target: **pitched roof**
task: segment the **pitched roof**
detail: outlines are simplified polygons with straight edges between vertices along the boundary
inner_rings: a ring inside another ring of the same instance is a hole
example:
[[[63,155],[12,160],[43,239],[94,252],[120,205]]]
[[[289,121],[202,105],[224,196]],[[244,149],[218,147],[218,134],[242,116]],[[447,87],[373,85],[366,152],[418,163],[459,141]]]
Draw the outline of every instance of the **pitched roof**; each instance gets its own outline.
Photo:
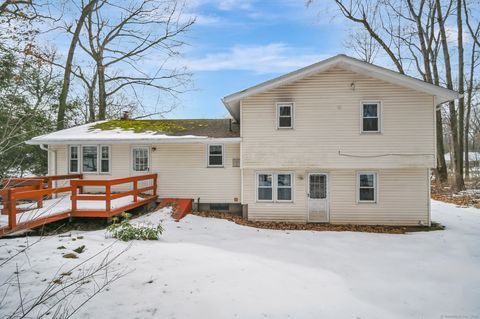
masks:
[[[70,128],[36,137],[28,141],[27,144],[58,144],[103,143],[126,143],[130,142],[141,143],[149,143],[153,142],[160,143],[184,143],[207,142],[213,140],[222,140],[222,142],[239,142],[240,131],[238,123],[235,123],[229,119],[192,119],[184,120],[163,119],[161,120],[114,120],[97,122]]]
[[[235,119],[239,120],[240,114],[240,100],[250,96],[264,92],[281,86],[286,85],[314,74],[325,71],[334,67],[338,67],[385,81],[403,86],[418,91],[427,93],[436,96],[438,104],[460,98],[457,92],[432,84],[423,81],[382,67],[353,58],[343,54],[341,54],[275,78],[243,90],[224,97],[222,101],[230,113]]]

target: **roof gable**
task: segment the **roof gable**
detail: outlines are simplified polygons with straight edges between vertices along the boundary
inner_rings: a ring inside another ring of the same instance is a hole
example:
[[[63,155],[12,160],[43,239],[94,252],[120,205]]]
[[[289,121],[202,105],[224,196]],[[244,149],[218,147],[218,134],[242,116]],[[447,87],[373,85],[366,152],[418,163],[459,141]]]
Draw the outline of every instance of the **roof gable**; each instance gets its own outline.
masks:
[[[391,83],[436,96],[438,104],[459,98],[459,94],[454,91],[422,81],[413,77],[409,76],[372,64],[341,54],[289,73],[240,91],[224,97],[222,101],[230,113],[235,119],[239,120],[240,114],[240,101],[244,98],[283,86],[321,72],[337,67]]]

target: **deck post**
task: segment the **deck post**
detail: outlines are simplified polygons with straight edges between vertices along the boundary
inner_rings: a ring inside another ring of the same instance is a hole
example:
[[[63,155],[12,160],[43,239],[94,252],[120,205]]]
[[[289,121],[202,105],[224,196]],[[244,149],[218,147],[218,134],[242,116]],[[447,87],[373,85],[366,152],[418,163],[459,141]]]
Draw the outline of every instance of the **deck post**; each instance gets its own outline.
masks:
[[[37,199],[37,208],[42,208],[43,206],[43,196],[39,196]],[[40,191],[41,190],[43,189],[43,185],[42,184],[37,186],[36,185],[36,189]],[[46,198],[51,198],[51,193],[50,195]]]
[[[9,212],[8,225],[10,229],[11,229],[15,228],[16,224],[16,199],[14,199],[12,195],[13,193],[13,189],[9,189],[8,192]]]
[[[133,198],[134,198],[134,202],[137,202],[138,198],[137,189],[138,191],[138,181],[136,180],[133,181],[133,184],[134,188],[133,186],[134,193]]]
[[[156,196],[157,194],[157,182],[158,174],[155,174],[153,178],[153,196]]]
[[[106,187],[106,211],[108,214],[111,210],[111,186],[109,182],[105,187]]]
[[[71,203],[72,213],[74,213],[77,209],[77,184],[74,182],[76,181],[71,181],[71,188],[72,186],[71,193],[72,191],[71,198]]]

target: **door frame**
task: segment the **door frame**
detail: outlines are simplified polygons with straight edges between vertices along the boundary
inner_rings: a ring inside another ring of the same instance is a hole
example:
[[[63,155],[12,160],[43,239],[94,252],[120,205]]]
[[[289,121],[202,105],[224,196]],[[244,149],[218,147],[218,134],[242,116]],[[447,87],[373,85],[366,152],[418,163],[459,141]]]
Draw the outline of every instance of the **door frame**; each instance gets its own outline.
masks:
[[[325,175],[326,177],[326,219],[325,221],[317,222],[314,223],[329,223],[330,221],[330,175],[328,172],[316,171],[309,171],[311,172],[307,172],[306,187],[307,210],[307,222],[311,222],[310,219],[310,195],[309,197],[310,189],[310,175]]]
[[[129,172],[130,176],[134,176],[150,174],[152,170],[152,165],[151,158],[152,160],[151,151],[151,146],[149,145],[130,145],[129,154],[129,167],[130,165]],[[133,149],[136,148],[147,148],[148,152],[148,171],[142,172],[138,172],[134,171],[133,166]]]

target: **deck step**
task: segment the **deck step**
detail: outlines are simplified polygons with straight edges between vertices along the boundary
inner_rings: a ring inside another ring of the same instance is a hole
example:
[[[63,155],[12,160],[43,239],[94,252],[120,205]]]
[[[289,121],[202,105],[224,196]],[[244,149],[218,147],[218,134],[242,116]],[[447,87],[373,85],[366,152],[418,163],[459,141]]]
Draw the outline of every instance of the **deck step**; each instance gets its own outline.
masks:
[[[176,221],[178,221],[184,217],[189,213],[193,210],[192,209],[193,199],[177,198],[163,198],[160,203],[157,207],[157,209],[163,208],[169,206],[173,206],[174,210],[172,216]]]

